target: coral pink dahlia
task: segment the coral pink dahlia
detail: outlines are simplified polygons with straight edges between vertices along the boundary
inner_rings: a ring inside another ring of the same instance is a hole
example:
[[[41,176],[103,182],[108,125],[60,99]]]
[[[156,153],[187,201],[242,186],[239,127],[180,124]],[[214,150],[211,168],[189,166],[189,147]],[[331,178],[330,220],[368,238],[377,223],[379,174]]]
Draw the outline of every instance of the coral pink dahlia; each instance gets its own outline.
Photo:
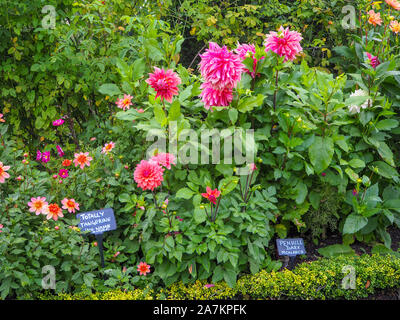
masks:
[[[241,74],[245,69],[240,57],[234,53],[228,50],[226,46],[221,47],[217,44],[213,42],[209,42],[209,47],[204,54],[200,55],[201,58],[200,67],[201,74],[205,81],[215,88],[221,90],[225,88],[234,88],[241,79]]]
[[[62,209],[65,209],[69,211],[67,212],[74,213],[75,213],[75,210],[79,210],[79,204],[73,199],[69,199],[65,198],[61,201],[62,207]]]
[[[123,99],[117,99],[116,103],[118,108],[120,108],[124,110],[124,111],[128,109],[129,109],[132,104],[131,100],[132,100],[133,97],[129,95],[124,94],[124,95]]]
[[[104,153],[108,154],[115,146],[115,143],[111,141],[111,142],[105,144],[103,148],[102,149],[101,153],[103,153],[104,155]]]
[[[52,219],[56,221],[58,220],[58,217],[63,217],[62,209],[56,204],[54,203],[52,204],[50,204],[44,208],[43,213],[44,214],[46,215],[47,220]]]
[[[137,265],[137,270],[139,273],[139,275],[145,275],[150,272],[150,265],[144,262],[140,262],[138,266]]]
[[[227,87],[228,88],[223,88],[220,90],[214,88],[210,83],[206,82],[201,85],[201,89],[203,89],[200,95],[204,104],[205,109],[213,111],[211,107],[216,106],[229,106],[233,98],[232,91],[232,89]]]
[[[93,158],[89,156],[89,152],[83,153],[84,152],[78,153],[76,153],[75,156],[74,163],[76,168],[79,165],[82,170],[86,164],[87,167],[88,166],[90,166],[90,161],[94,160],[93,159]]]
[[[173,102],[172,101],[173,96],[178,94],[178,85],[182,82],[178,75],[170,69],[166,70],[154,67],[154,73],[149,74],[149,78],[145,81],[156,91],[156,98],[161,96],[161,102],[164,99],[169,102]]]
[[[138,184],[138,186],[144,190],[149,190],[153,191],[156,188],[162,183],[163,179],[163,175],[164,169],[155,162],[150,160],[151,161],[142,160],[139,164],[138,163],[134,172],[134,179]]]
[[[164,167],[168,169],[171,169],[171,164],[176,165],[175,162],[176,159],[174,155],[169,153],[159,153],[151,158],[150,160],[155,162],[160,166]]]
[[[28,202],[29,210],[31,212],[35,212],[36,215],[43,213],[45,208],[48,204],[45,197],[38,197],[36,198],[32,197],[30,202]]]
[[[289,28],[284,29],[282,25],[277,32],[271,31],[267,36],[264,43],[266,53],[270,50],[282,57],[283,56],[285,57],[284,61],[293,60],[297,57],[295,56],[302,51],[302,46],[301,48],[300,41],[304,38],[302,38],[301,34],[295,31],[290,31]]]
[[[211,203],[216,204],[216,199],[220,196],[221,192],[216,189],[212,190],[211,188],[207,186],[206,189],[206,193],[202,193],[201,195],[209,200]]]
[[[4,166],[2,162],[0,162],[0,183],[4,183],[6,178],[9,178],[10,176],[6,171],[10,169],[10,166]]]

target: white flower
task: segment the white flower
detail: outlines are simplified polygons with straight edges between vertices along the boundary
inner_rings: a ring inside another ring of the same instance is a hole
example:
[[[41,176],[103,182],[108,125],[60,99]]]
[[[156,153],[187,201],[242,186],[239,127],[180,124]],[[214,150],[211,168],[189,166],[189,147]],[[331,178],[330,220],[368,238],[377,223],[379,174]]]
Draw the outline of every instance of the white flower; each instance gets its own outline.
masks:
[[[368,108],[367,107],[372,105],[372,101],[371,99],[367,99],[361,106],[356,105],[352,105],[348,106],[349,110],[349,112],[353,114],[358,113],[360,113],[361,108],[364,109]],[[350,97],[359,96],[367,96],[368,94],[368,93],[361,89],[358,89],[350,95]]]

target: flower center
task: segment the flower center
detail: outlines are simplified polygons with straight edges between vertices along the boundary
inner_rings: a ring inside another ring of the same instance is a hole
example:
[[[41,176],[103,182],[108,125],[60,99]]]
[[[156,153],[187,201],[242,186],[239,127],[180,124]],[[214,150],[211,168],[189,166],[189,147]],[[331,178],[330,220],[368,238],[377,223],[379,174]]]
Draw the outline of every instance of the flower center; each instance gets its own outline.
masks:
[[[67,204],[67,207],[74,208],[75,207],[75,203],[71,200],[68,200],[66,204]]]
[[[145,169],[143,172],[143,176],[146,177],[148,177],[150,175],[151,171],[149,169]]]
[[[59,209],[58,205],[54,204],[50,204],[49,207],[49,211],[54,215],[56,215],[58,213]]]
[[[79,155],[77,159],[79,163],[85,163],[86,161],[86,156],[84,155]]]

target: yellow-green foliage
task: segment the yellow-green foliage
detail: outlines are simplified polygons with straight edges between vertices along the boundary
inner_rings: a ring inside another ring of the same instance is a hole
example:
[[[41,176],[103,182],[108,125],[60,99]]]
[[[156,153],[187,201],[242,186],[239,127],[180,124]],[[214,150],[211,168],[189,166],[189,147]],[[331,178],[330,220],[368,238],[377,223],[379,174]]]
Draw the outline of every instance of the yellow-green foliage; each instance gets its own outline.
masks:
[[[238,298],[253,299],[354,299],[366,297],[374,293],[376,289],[386,289],[400,287],[400,259],[390,255],[364,255],[359,257],[339,257],[314,261],[300,264],[292,271],[285,269],[278,272],[268,272],[263,270],[253,275],[247,275],[240,277],[235,288],[230,288],[224,281],[216,283],[214,287],[206,288],[207,282],[198,280],[194,283],[185,285],[181,282],[175,283],[168,288],[164,288],[157,291],[136,289],[132,291],[124,292],[118,289],[103,293],[60,294],[50,298],[42,295],[41,299],[74,300],[140,300],[161,299],[176,300],[233,299]],[[344,266],[351,266],[355,269],[356,283],[356,289],[342,289],[342,281],[345,275],[342,271]]]
[[[340,257],[332,259],[323,259],[309,263],[304,263],[298,266],[293,272],[286,270],[279,272],[273,272],[269,273],[263,270],[254,275],[242,277],[237,284],[237,290],[244,296],[267,299],[272,298],[299,299],[354,299],[362,297],[366,297],[377,289],[386,289],[400,286],[400,259],[390,256],[383,256],[375,255],[371,256],[365,255],[360,257]],[[342,271],[343,266],[351,266],[355,268],[356,284],[356,289],[346,289],[342,288],[342,281],[345,275]]]
[[[181,300],[185,299],[192,300],[207,300],[224,299],[228,299],[232,298],[237,294],[237,290],[228,286],[225,282],[220,282],[216,283],[214,287],[206,288],[207,281],[198,281],[193,284],[185,285],[181,282],[176,283],[171,286],[168,290],[167,295],[167,299],[176,300]]]
[[[104,293],[99,292],[93,293],[88,293],[82,292],[75,294],[70,294],[62,293],[56,296],[42,296],[41,299],[46,300],[153,300],[154,294],[153,290],[147,290],[136,289],[132,291],[123,291],[119,289],[115,289]]]

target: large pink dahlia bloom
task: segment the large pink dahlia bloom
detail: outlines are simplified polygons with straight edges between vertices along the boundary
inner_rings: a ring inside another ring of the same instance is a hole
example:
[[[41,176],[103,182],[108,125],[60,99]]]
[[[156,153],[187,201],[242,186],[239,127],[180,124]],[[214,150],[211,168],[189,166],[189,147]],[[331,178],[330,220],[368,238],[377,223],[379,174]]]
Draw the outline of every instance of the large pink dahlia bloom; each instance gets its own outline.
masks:
[[[139,164],[138,163],[134,172],[134,179],[136,183],[137,181],[138,186],[144,190],[150,190],[152,191],[159,186],[160,186],[163,180],[163,175],[164,169],[155,162],[150,160],[151,161],[142,160]]]
[[[270,50],[282,57],[283,56],[285,57],[284,61],[293,60],[297,57],[295,56],[302,51],[302,46],[301,48],[300,41],[304,38],[302,38],[301,34],[295,31],[290,31],[288,27],[285,29],[281,26],[278,32],[271,31],[267,36],[264,43],[266,53]]]
[[[216,89],[220,90],[227,87],[234,88],[241,79],[241,73],[246,69],[239,56],[228,50],[226,46],[221,47],[217,44],[213,42],[209,42],[209,47],[204,54],[200,55],[201,58],[200,67],[201,74],[205,81],[211,84]]]
[[[178,85],[182,82],[178,75],[170,69],[166,70],[154,67],[154,73],[149,74],[149,78],[145,81],[156,91],[156,98],[161,96],[161,101],[165,100],[171,103],[173,96],[178,94]]]
[[[202,91],[200,95],[204,104],[205,109],[213,111],[211,107],[216,106],[229,106],[233,98],[232,92],[232,88],[227,87],[220,89],[222,90],[216,89],[210,83],[206,82],[204,82],[201,86]]]
[[[243,44],[237,43],[237,48],[233,51],[239,56],[242,61],[246,59],[248,57],[252,57],[253,61],[253,70],[248,70],[247,68],[244,70],[254,78],[255,76],[255,72],[257,65],[258,60],[255,58],[256,48],[255,50],[255,45],[251,44]],[[261,57],[262,60],[265,57]]]

